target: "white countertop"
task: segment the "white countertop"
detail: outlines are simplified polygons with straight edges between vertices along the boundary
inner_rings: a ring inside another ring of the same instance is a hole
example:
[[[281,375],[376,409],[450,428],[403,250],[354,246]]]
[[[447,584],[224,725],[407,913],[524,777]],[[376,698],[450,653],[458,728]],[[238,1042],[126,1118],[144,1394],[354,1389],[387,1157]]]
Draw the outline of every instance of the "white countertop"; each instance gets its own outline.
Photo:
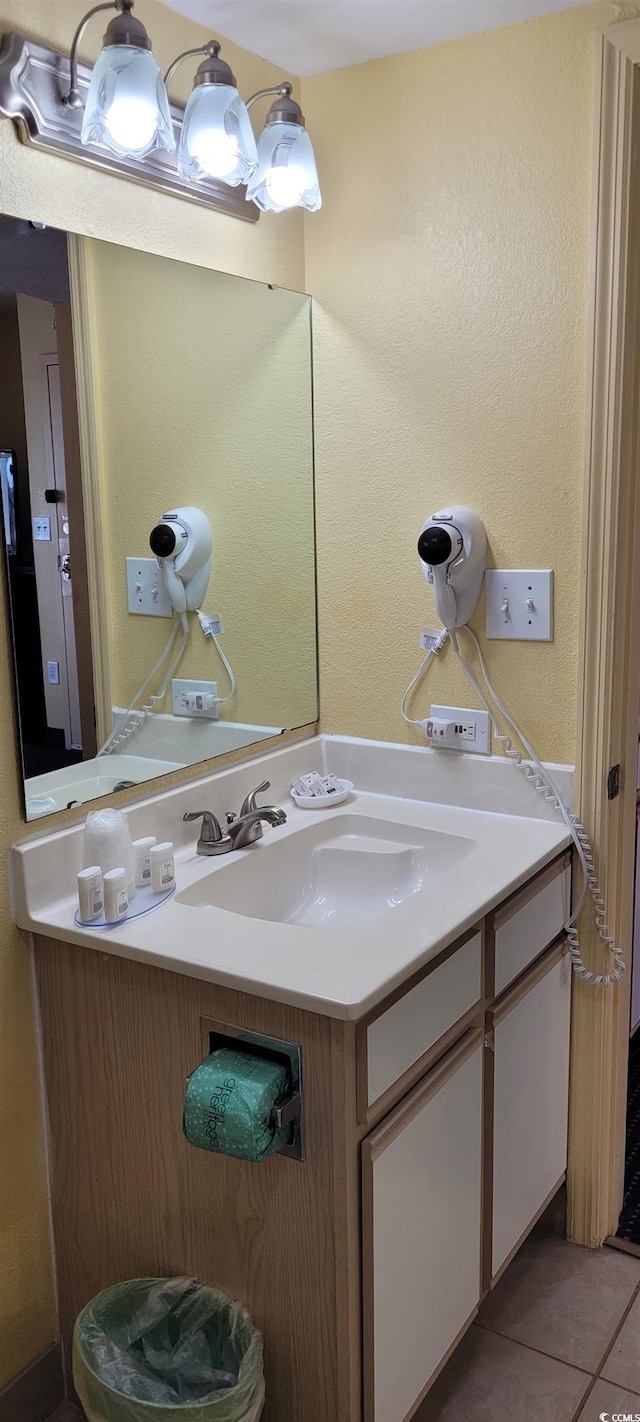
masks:
[[[479,920],[571,842],[559,817],[548,818],[544,804],[527,800],[527,785],[522,781],[522,813],[507,813],[442,802],[446,791],[438,765],[438,784],[422,790],[440,797],[427,799],[376,793],[374,789],[357,790],[345,805],[316,813],[296,808],[285,791],[300,770],[323,762],[334,767],[343,758],[365,786],[377,778],[374,771],[365,770],[361,743],[324,737],[258,759],[149,800],[128,813],[134,836],[144,833],[164,815],[162,833],[175,826],[177,895],[205,876],[224,873],[227,865],[268,852],[277,835],[281,844],[303,827],[330,817],[338,833],[345,816],[372,817],[381,822],[466,836],[475,845],[462,862],[434,877],[433,884],[364,926],[346,929],[302,926],[247,917],[208,905],[191,906],[171,899],[151,914],[102,930],[76,926],[75,872],[81,860],[81,826],[32,840],[14,847],[14,917],[23,929],[342,1019],[358,1019],[444,947]],[[181,810],[212,804],[221,817],[220,793],[237,809],[238,797],[266,773],[276,792],[262,798],[285,807],[288,822],[282,828],[265,828],[263,839],[249,849],[215,859],[198,856],[194,848],[198,825],[181,826]],[[462,761],[469,762],[470,801],[478,803],[482,779],[497,785],[506,768],[497,764],[493,782],[490,763],[479,767],[479,757],[457,757],[455,799],[461,799]],[[389,746],[388,772],[392,754],[423,757],[408,766],[413,775],[431,765],[423,751]],[[510,765],[505,780],[511,798],[523,778]],[[484,798],[500,805],[500,793],[494,790]]]

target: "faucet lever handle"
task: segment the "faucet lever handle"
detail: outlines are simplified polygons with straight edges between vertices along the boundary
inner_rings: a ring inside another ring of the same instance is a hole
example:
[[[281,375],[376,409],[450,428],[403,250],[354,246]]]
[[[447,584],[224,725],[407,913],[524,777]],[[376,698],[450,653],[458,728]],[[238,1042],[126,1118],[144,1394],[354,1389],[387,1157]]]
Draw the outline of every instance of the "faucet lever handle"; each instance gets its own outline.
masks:
[[[202,819],[202,828],[200,836],[201,841],[205,843],[214,843],[220,841],[223,837],[221,828],[218,820],[214,813],[206,810],[198,812],[186,812],[183,816],[183,822],[190,822]]]
[[[264,781],[248,794],[242,804],[240,812],[240,817],[253,812],[258,808],[256,800],[257,795],[262,793],[270,789],[270,781]]]

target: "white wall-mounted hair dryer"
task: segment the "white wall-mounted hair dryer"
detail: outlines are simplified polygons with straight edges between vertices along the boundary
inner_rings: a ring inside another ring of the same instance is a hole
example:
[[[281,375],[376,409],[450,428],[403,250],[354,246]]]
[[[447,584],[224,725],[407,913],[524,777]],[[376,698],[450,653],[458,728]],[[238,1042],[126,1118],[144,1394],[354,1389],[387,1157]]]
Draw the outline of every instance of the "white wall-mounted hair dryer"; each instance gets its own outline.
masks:
[[[407,688],[401,704],[401,715],[409,725],[421,728],[435,746],[432,720],[415,720],[407,713],[407,702],[435,658],[448,643],[488,715],[495,739],[504,749],[504,755],[519,768],[527,780],[561,816],[575,846],[583,878],[582,890],[575,895],[573,908],[564,924],[573,970],[586,982],[603,988],[618,983],[625,968],[622,952],[607,925],[606,910],[595,867],[593,850],[585,828],[562,799],[546,768],[491,684],[480,643],[468,623],[478,603],[486,567],[487,540],[484,525],[475,512],[463,506],[450,506],[428,517],[422,528],[418,541],[418,551],[424,576],[433,586],[437,611],[446,631],[431,641],[427,655]],[[614,960],[608,972],[588,970],[582,959],[576,922],[587,892],[592,899],[597,933]],[[462,652],[456,629],[462,629],[474,648],[477,665],[475,671]],[[522,750],[513,745],[512,734],[520,741]],[[500,725],[498,714],[507,728]]]
[[[452,506],[432,515],[424,524],[418,540],[418,550],[424,576],[433,586],[437,612],[445,628],[451,630],[466,625],[476,608],[481,592],[486,566],[487,539],[483,523],[475,512],[463,506]]]
[[[168,595],[174,609],[179,613],[200,610],[206,595],[211,571],[213,542],[211,527],[205,514],[196,507],[187,506],[175,508],[163,514],[151,533],[149,542],[162,571]]]

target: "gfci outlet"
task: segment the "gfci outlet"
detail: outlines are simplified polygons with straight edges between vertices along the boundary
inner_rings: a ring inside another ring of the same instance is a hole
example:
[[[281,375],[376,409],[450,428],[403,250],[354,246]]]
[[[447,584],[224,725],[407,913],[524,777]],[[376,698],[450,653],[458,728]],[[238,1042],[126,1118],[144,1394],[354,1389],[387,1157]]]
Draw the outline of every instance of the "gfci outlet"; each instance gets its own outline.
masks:
[[[217,719],[219,714],[219,704],[217,682],[211,682],[183,679],[172,679],[172,707],[174,715],[183,716],[199,719]]]
[[[447,741],[447,748],[482,754],[491,754],[491,728],[489,715],[486,711],[437,705],[432,705],[429,719],[441,722],[453,723],[456,729],[451,739]],[[431,738],[431,744],[438,744],[438,738]]]

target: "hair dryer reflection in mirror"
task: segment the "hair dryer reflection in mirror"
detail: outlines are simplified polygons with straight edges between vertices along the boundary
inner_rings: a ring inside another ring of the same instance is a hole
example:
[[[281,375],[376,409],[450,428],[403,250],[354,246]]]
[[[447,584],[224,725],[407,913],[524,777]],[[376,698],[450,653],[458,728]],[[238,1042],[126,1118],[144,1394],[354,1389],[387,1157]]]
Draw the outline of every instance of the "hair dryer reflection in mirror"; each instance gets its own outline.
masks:
[[[210,524],[205,514],[195,506],[176,507],[163,514],[152,530],[149,541],[152,550],[158,561],[172,606],[179,614],[200,609],[206,596],[212,565],[213,538]]]
[[[199,612],[207,592],[211,572],[213,543],[212,531],[206,515],[197,507],[185,506],[170,510],[162,515],[150,534],[150,546],[158,561],[165,583],[168,595],[177,617],[164,650],[98,752],[99,756],[115,752],[125,743],[163,700],[171,679],[178,669],[189,639],[188,611]],[[160,688],[153,692],[149,688],[168,662]],[[177,637],[182,632],[177,652],[171,657]],[[235,679],[231,670],[232,688],[230,696],[235,694]]]

